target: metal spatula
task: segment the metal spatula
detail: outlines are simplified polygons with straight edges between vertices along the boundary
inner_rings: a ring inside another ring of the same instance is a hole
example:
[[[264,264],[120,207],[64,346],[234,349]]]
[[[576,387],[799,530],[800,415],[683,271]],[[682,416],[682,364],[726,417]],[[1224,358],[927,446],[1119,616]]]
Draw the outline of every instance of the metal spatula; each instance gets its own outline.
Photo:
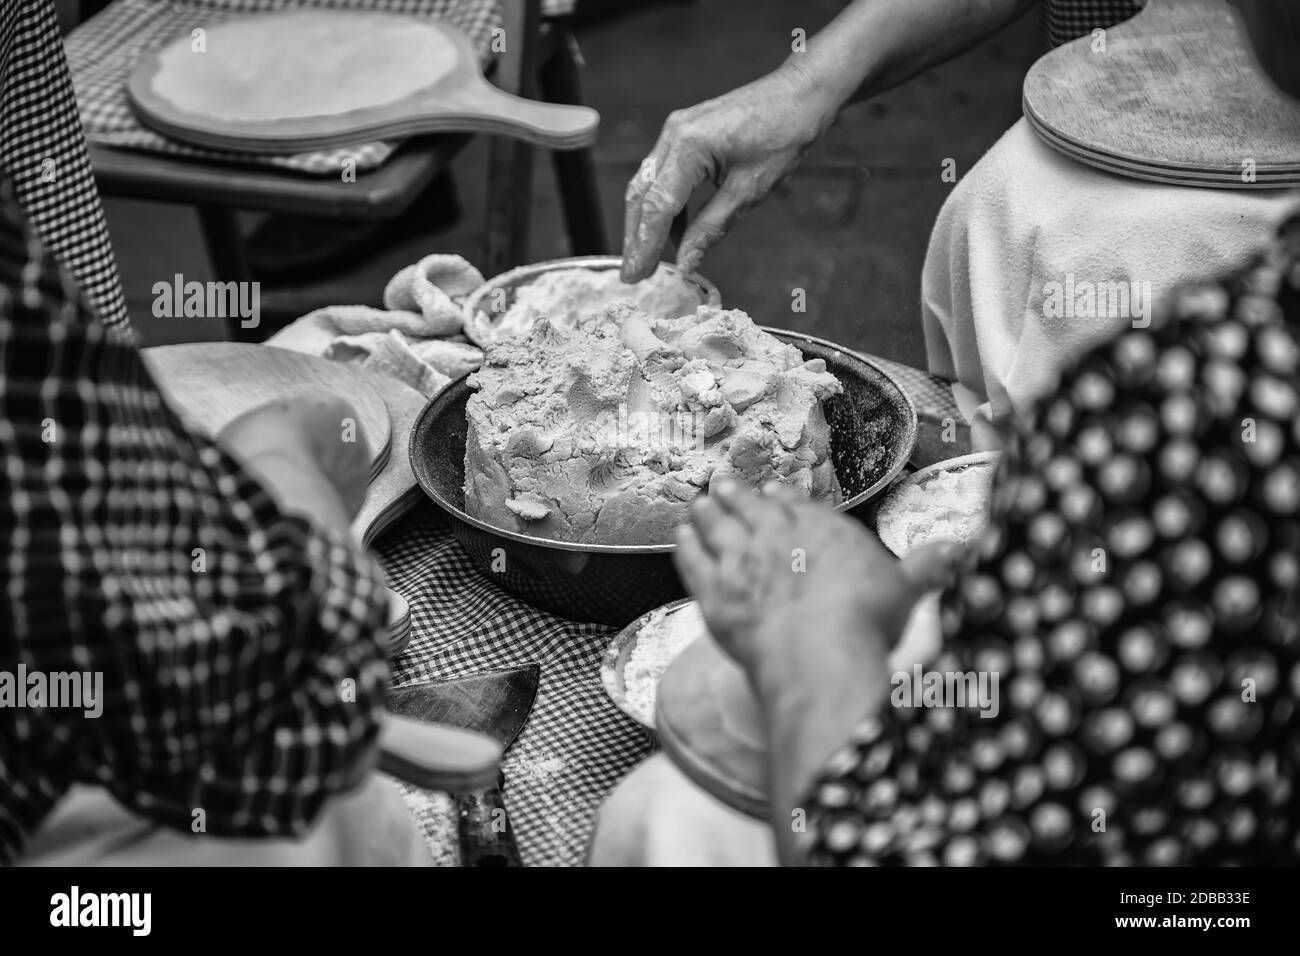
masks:
[[[531,665],[501,672],[451,680],[422,683],[391,689],[387,705],[389,712],[404,717],[476,732],[496,740],[504,753],[523,729],[533,706],[540,677],[540,666]],[[462,789],[455,793],[462,861],[465,866],[486,867],[523,866],[504,806],[499,784],[485,789]]]

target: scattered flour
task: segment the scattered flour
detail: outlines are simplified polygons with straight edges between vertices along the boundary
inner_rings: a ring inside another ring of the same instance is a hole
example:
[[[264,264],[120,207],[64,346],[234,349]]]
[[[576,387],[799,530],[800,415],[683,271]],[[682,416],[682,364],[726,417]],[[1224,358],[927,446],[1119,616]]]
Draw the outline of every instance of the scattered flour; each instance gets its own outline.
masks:
[[[461,861],[456,806],[450,794],[422,789],[398,780],[393,780],[405,804],[423,835],[436,867],[460,867]]]
[[[567,762],[561,756],[534,750],[527,750],[511,756],[509,767],[513,774],[541,779],[547,781],[566,771]]]

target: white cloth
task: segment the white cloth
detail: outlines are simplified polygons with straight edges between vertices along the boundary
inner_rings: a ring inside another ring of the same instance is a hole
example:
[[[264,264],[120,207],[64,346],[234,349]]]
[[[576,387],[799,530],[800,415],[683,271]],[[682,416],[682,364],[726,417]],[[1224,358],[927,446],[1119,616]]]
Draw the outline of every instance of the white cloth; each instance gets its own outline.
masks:
[[[400,380],[427,395],[433,395],[450,381],[482,364],[482,350],[460,339],[462,330],[461,301],[484,282],[482,274],[460,256],[434,254],[402,269],[387,283],[383,296],[384,309],[361,305],[330,306],[305,315],[270,338],[267,344],[350,363]]]
[[[997,447],[993,423],[1029,410],[1037,398],[1051,392],[1062,368],[1093,346],[1133,323],[1143,323],[1132,294],[1135,281],[1143,309],[1184,281],[1215,277],[1246,262],[1297,204],[1289,191],[1224,190],[1160,185],[1118,177],[1070,160],[1045,145],[1022,118],[958,183],[942,208],[932,233],[922,278],[922,308],[930,372],[955,382],[954,397],[971,423],[975,448]],[[1075,307],[1060,315],[1055,309],[1072,291]],[[1123,282],[1129,301],[1126,315],[1109,306],[1124,304],[1118,284]],[[1099,285],[1106,294],[1089,305],[1087,291]]]

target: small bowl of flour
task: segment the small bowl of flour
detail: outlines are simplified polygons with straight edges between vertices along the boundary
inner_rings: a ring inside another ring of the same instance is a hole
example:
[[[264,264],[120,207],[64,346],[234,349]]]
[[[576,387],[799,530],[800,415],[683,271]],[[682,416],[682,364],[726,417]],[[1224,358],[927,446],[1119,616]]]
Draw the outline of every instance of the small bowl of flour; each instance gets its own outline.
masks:
[[[920,470],[895,483],[881,500],[875,514],[876,529],[882,543],[899,558],[921,545],[939,541],[952,541],[965,546],[973,544],[987,527],[993,479],[1000,456],[1000,452],[983,452],[964,456],[936,463]]]
[[[647,613],[630,624],[614,638],[602,662],[601,673],[602,684],[617,707],[652,733],[655,729],[655,708],[658,683],[669,666],[693,641],[708,634],[698,602],[687,599],[668,604]]]

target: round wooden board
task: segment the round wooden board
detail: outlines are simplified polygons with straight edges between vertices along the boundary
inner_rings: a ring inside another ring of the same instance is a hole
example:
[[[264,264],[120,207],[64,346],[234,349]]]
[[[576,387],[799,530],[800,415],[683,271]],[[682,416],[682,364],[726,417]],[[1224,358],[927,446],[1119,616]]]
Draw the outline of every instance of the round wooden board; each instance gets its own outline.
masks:
[[[441,22],[376,11],[314,9],[259,14],[222,21],[206,28],[203,52],[196,52],[189,32],[141,56],[127,82],[128,97],[141,121],[172,138],[206,148],[240,152],[280,154],[339,148],[364,142],[446,132],[475,132],[506,135],[552,149],[576,149],[594,142],[600,114],[587,107],[539,102],[506,94],[483,78],[477,53],[465,32]],[[382,32],[395,40],[389,50],[376,49],[373,38]],[[287,59],[306,56],[303,70],[286,70]],[[383,77],[367,76],[366,63],[384,71]],[[362,94],[356,88],[364,79],[372,83]],[[316,69],[317,65],[339,65],[337,70]],[[304,107],[319,103],[318,114]]]
[[[743,671],[723,653],[714,640],[703,636],[689,645],[664,673],[657,688],[655,723],[663,751],[687,777],[725,804],[761,820],[767,816],[766,751],[759,710]]]
[[[1127,177],[1170,184],[1224,188],[1286,188],[1300,185],[1300,106],[1274,89],[1256,65],[1237,19],[1224,0],[1153,0],[1134,18],[1104,31],[1105,50],[1095,49],[1093,36],[1084,36],[1045,55],[1028,71],[1023,88],[1024,112],[1032,127],[1053,148],[1081,162]],[[1242,181],[1245,161],[1253,163],[1254,182]]]
[[[389,410],[383,398],[361,374],[337,362],[264,345],[218,342],[153,347],[142,351],[143,359],[159,386],[179,413],[201,432],[212,437],[238,416],[266,402],[305,394],[325,392],[346,399],[357,411],[360,428],[372,457],[372,479],[385,467],[391,447],[392,433]]]
[[[1243,178],[1240,171],[1235,178],[1223,173],[1210,173],[1151,166],[1106,156],[1096,151],[1085,149],[1062,139],[1053,131],[1042,126],[1030,112],[1025,110],[1027,122],[1045,143],[1065,155],[1094,168],[1127,178],[1170,185],[1223,189],[1244,189],[1248,190],[1293,188],[1300,183],[1300,176],[1273,172],[1257,173],[1251,177]]]

